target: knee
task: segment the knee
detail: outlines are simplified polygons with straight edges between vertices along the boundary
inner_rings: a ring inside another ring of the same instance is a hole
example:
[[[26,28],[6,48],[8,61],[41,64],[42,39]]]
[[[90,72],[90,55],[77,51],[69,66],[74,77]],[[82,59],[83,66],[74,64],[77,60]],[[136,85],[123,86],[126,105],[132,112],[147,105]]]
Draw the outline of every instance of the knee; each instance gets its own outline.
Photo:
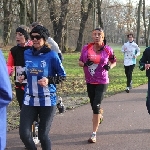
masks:
[[[100,104],[97,105],[92,107],[94,115],[95,114],[100,114]]]
[[[25,129],[20,127],[19,130],[20,139],[23,141],[29,139],[30,137],[30,133],[25,130]]]
[[[49,140],[48,134],[38,134],[38,137],[41,143],[43,142],[41,141],[47,141],[48,138]]]

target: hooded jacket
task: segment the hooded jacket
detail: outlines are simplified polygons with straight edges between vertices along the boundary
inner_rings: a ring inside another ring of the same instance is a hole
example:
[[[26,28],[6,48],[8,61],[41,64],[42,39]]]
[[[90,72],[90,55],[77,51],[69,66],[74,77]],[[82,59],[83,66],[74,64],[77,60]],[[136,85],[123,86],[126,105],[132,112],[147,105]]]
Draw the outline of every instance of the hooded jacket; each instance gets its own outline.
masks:
[[[3,55],[1,51],[0,52],[0,72],[1,70],[0,75],[0,150],[4,150],[6,146],[6,114],[7,116],[6,108],[8,104],[9,104],[12,99],[12,92],[11,85],[7,70],[6,63],[6,62]]]

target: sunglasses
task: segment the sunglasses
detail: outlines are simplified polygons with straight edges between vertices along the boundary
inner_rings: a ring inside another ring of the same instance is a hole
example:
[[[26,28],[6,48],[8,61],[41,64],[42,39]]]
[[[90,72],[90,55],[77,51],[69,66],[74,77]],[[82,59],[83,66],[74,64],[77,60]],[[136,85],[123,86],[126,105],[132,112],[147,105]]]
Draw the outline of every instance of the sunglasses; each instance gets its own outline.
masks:
[[[31,35],[30,38],[31,36],[31,40],[35,40],[33,39],[40,40],[42,37],[39,35],[34,35],[36,36]]]

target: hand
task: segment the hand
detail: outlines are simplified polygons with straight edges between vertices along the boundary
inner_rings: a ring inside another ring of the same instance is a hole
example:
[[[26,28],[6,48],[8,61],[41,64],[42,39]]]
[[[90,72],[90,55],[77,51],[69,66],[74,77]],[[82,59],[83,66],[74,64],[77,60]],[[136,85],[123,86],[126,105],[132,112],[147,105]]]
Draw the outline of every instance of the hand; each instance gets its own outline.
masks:
[[[124,51],[127,51],[127,48],[125,46]]]
[[[147,71],[150,67],[150,64],[145,64],[145,68]]]
[[[104,65],[103,68],[108,71],[110,70],[110,65],[108,64],[106,65]]]
[[[42,87],[46,87],[48,84],[48,79],[45,77],[41,78],[43,79],[38,80],[38,84],[42,86]]]
[[[137,58],[136,54],[135,56],[134,54],[133,58]]]
[[[18,82],[21,84],[22,84],[23,80],[24,82],[25,76],[23,75],[21,75],[17,77]]]
[[[89,58],[84,64],[84,66],[91,66],[94,62],[89,60]]]

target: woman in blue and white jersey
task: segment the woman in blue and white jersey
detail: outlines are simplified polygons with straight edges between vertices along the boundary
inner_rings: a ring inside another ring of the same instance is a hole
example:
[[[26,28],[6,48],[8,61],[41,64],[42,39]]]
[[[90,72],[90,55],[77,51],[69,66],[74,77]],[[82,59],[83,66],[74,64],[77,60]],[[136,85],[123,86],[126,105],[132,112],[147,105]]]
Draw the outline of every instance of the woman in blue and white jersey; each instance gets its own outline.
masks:
[[[47,150],[51,150],[51,144],[49,136],[49,133],[53,118],[56,108],[56,83],[58,83],[64,80],[65,80],[66,74],[63,67],[60,59],[57,53],[53,51],[49,48],[49,46],[46,41],[49,35],[49,34],[48,30],[44,27],[39,25],[35,26],[30,33],[30,36],[33,43],[33,47],[30,49],[25,51],[24,54],[25,63],[27,80],[27,85],[25,91],[24,103],[21,110],[20,119],[20,130],[19,128],[20,137],[27,149],[31,150],[35,150],[37,149],[31,135],[31,127],[33,122],[35,118],[39,115],[40,123],[39,121],[38,135],[41,145],[42,149]]]
[[[136,43],[134,41],[133,34],[131,33],[127,35],[128,41],[127,43],[123,43],[125,44],[123,45],[121,50],[124,54],[124,63],[125,73],[127,80],[127,86],[125,90],[128,94],[129,92],[129,90],[132,86],[132,73],[134,69],[136,62],[137,55],[138,57],[140,54],[140,49]]]

